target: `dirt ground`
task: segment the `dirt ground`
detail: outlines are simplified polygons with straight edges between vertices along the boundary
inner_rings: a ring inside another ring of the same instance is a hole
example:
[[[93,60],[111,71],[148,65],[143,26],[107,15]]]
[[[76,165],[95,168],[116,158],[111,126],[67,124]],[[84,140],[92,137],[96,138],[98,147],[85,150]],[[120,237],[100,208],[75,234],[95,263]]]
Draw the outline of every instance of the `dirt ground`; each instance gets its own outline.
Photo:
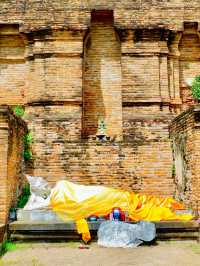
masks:
[[[7,252],[0,260],[0,266],[14,266],[12,265],[21,266],[84,266],[88,265],[95,266],[166,266],[200,266],[200,245],[195,242],[160,242],[152,246],[141,246],[137,248],[131,248],[127,249],[119,248],[107,248],[99,247],[96,243],[92,243],[89,249],[79,249],[80,243],[76,242],[60,243],[43,243],[23,243],[17,244],[15,250]]]

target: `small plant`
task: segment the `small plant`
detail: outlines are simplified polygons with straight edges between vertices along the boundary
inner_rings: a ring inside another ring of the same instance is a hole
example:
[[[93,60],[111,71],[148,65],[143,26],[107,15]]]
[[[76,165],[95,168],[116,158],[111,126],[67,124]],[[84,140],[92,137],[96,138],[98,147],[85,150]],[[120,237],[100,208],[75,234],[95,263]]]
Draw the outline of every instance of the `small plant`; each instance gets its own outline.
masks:
[[[7,240],[3,242],[1,248],[0,256],[4,255],[7,251],[12,251],[16,249],[16,244],[15,244],[8,240]]]
[[[26,204],[27,203],[31,193],[30,192],[30,186],[29,184],[25,184],[24,188],[22,189],[22,193],[18,199],[17,206],[17,208],[23,208]]]
[[[33,144],[33,137],[30,132],[28,133],[24,136],[24,145],[28,145],[27,146],[31,144],[32,142]]]
[[[176,173],[175,163],[173,163],[172,166],[172,177],[174,177]]]
[[[31,145],[33,142],[33,138],[30,132],[28,133],[24,136],[24,160],[27,161],[32,159]]]
[[[200,100],[200,76],[196,76],[192,83],[192,88],[191,86],[192,90],[192,94],[194,98]]]
[[[24,155],[23,153],[24,157],[24,160],[27,161],[31,160],[32,158],[32,154],[31,150],[24,150]]]
[[[13,110],[14,114],[19,117],[22,117],[24,114],[24,108],[22,106],[18,105],[14,107]]]

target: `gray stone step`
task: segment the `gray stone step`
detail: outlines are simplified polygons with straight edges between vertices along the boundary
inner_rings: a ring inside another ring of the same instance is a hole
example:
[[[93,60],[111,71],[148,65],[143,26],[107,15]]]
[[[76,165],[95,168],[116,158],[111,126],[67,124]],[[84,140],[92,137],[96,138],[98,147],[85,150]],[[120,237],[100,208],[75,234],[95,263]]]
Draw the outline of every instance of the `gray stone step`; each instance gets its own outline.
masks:
[[[61,222],[61,220],[57,215],[56,213],[50,210],[33,210],[29,211],[29,210],[18,209],[17,212],[17,219],[18,221],[31,222],[39,221],[56,222]]]
[[[59,221],[53,222],[47,221],[41,220],[43,221],[16,221],[9,224],[9,231],[11,238],[16,240],[25,239],[29,240],[42,239],[52,240],[63,239],[76,239],[81,237],[77,233],[75,223],[71,222],[63,222]],[[162,221],[160,222],[155,222],[157,234],[157,239],[162,240],[180,240],[184,239],[191,240],[200,240],[199,221],[189,221],[185,222],[181,221]],[[89,227],[94,239],[97,231],[102,221],[98,221],[94,222],[88,222]]]
[[[9,225],[9,229],[12,230],[45,230],[49,231],[54,230],[75,230],[75,223],[71,222],[55,221],[50,221],[38,220],[36,221],[31,221],[33,222],[27,221],[15,221],[10,223]],[[156,229],[163,230],[195,230],[199,229],[199,222],[194,220],[190,221],[165,221],[155,222],[156,228]],[[94,222],[88,222],[89,228],[92,230],[97,230],[99,226],[102,221],[96,221]]]
[[[56,221],[52,222],[44,221],[36,221],[32,222],[28,221],[16,221],[10,223],[8,229],[10,239],[15,240],[57,240],[80,240],[81,236],[77,233],[76,226],[74,222],[64,222]],[[90,230],[92,237],[92,239],[96,239],[96,234],[101,222],[101,221],[97,222],[88,222]]]
[[[20,208],[17,212],[17,221],[11,222],[9,225],[9,232],[12,239],[18,239],[16,240],[25,239],[29,240],[42,239],[50,239],[54,240],[63,239],[76,239],[81,237],[77,233],[76,226],[74,222],[63,222],[53,211],[49,210],[40,210],[26,211]],[[157,233],[157,238],[161,240],[172,239],[176,240],[181,239],[200,240],[199,220],[193,220],[191,221],[167,221],[155,222]],[[102,220],[92,222],[88,222],[89,227],[94,239],[98,229]]]
[[[38,231],[36,232],[43,231],[53,232],[58,231],[76,231],[76,226],[74,222],[70,222],[56,221],[52,222],[50,221],[46,221],[40,220],[42,221],[31,221],[33,222],[27,221],[15,221],[10,223],[9,226],[9,230],[12,231]],[[98,222],[88,222],[89,228],[91,230],[97,231],[99,227],[101,222],[101,221],[96,221]]]

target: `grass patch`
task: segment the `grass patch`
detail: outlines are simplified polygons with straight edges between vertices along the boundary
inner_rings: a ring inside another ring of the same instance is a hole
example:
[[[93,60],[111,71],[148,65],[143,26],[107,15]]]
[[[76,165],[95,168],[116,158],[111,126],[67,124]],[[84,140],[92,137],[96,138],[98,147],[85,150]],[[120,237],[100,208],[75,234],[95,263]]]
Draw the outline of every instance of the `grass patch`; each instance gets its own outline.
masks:
[[[0,266],[21,266],[21,260],[13,259],[7,259],[3,260],[0,260]],[[33,257],[32,259],[31,257],[29,262],[28,260],[28,266],[44,266],[44,265],[40,263],[37,259]]]
[[[47,247],[45,248],[54,247],[58,247],[56,248],[63,247],[77,248],[80,246],[81,242],[79,241],[58,242],[54,243],[42,242],[30,242],[18,241],[14,243],[12,241],[8,240],[9,241],[5,241],[2,245],[1,254],[0,252],[0,257],[4,255],[7,252],[9,252],[21,249],[27,249],[37,247],[37,248],[41,246],[42,247]],[[50,243],[50,247],[49,245]]]
[[[170,246],[171,245],[175,247],[181,247],[179,248],[189,249],[193,251],[195,253],[199,255],[200,255],[200,244],[193,240],[178,241],[168,240],[169,241],[159,242],[158,242],[159,244],[166,245]]]
[[[18,260],[13,260],[9,259],[11,260],[6,260],[4,261],[0,260],[0,266],[8,266],[11,265],[9,266],[18,265],[20,266],[20,263],[19,265],[20,261]]]
[[[194,253],[199,254],[200,254],[200,247],[199,243],[192,243],[189,245],[188,246]]]
[[[39,262],[38,261],[36,258],[32,258],[31,261],[31,266],[45,266]]]
[[[32,248],[33,247],[32,243],[16,242],[18,243],[15,243],[16,247],[16,249],[25,249]]]
[[[1,248],[0,257],[6,253],[6,252],[16,250],[17,247],[15,246],[17,245],[12,242],[7,240],[8,241],[4,241],[2,244]]]
[[[28,243],[13,243],[12,241],[8,240],[4,242],[3,242],[1,246],[0,258],[2,256],[7,252],[9,252],[14,251],[18,249],[31,248],[32,246],[32,244]]]

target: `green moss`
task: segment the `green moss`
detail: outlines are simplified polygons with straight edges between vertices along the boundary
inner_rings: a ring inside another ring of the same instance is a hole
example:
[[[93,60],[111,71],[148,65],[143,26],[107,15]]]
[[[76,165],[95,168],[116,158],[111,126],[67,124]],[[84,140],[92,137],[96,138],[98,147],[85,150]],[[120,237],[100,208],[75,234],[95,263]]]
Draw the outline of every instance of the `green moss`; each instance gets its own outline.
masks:
[[[24,145],[27,146],[31,144],[32,142],[33,144],[33,137],[31,133],[30,132],[28,133],[24,136]]]
[[[13,111],[16,116],[21,117],[24,115],[24,108],[22,106],[18,105],[14,107],[13,106]]]
[[[24,136],[23,142],[24,140],[24,160],[27,161],[32,159],[31,145],[33,142],[33,137],[31,133],[30,132],[28,133]]]
[[[31,150],[27,149],[25,150],[24,151],[24,160],[27,161],[32,159],[32,154]]]

